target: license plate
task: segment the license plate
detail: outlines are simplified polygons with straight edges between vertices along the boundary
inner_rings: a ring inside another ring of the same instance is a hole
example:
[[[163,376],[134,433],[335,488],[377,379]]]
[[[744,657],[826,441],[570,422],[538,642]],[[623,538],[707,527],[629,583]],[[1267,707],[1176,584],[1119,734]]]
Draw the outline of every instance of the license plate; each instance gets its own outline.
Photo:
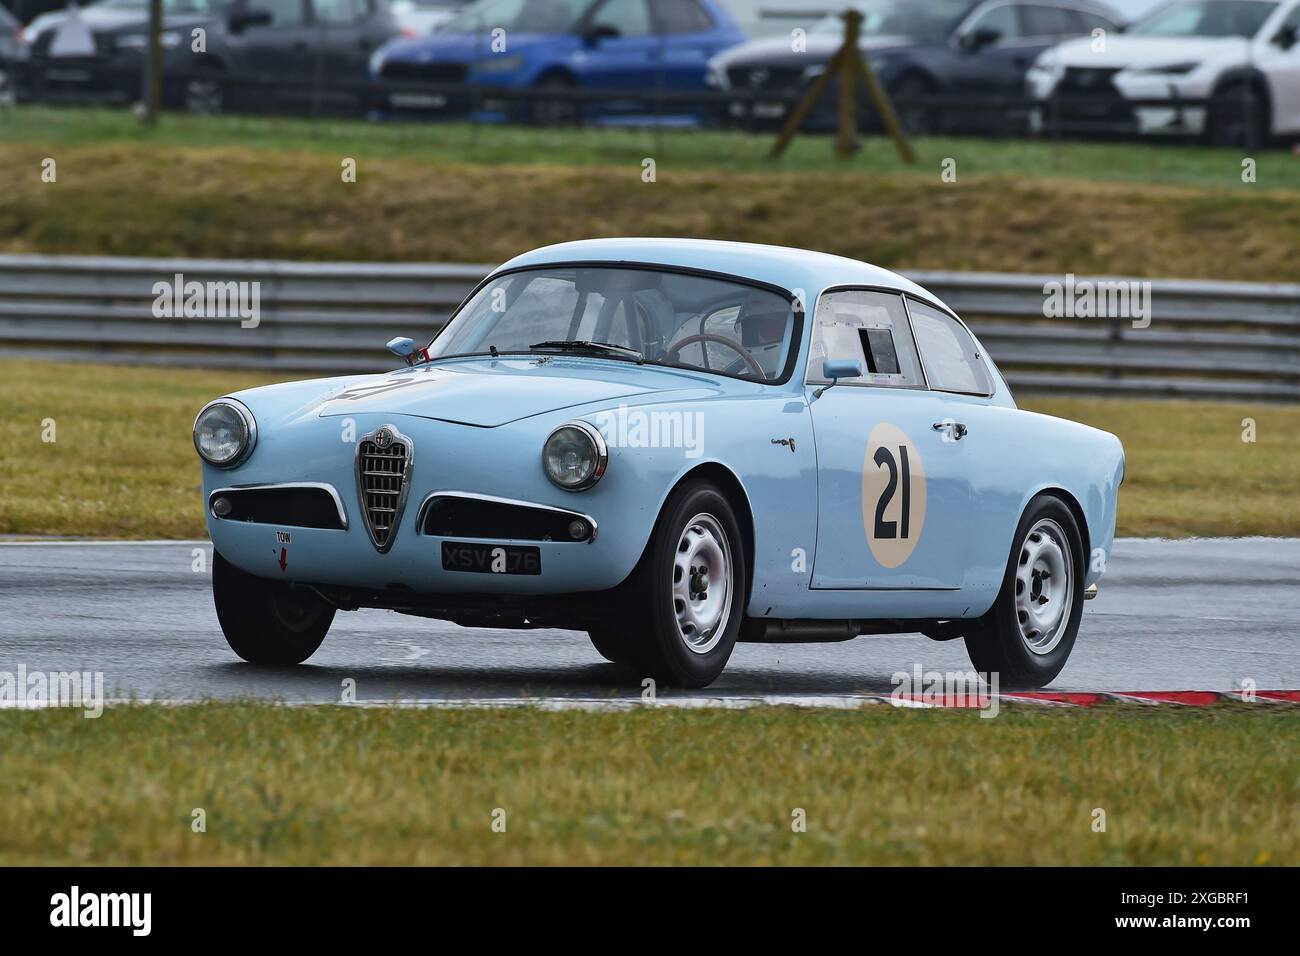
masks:
[[[493,574],[540,575],[540,548],[533,546],[486,545],[454,542],[442,542],[442,565],[444,570],[452,571]]]
[[[395,93],[389,95],[389,102],[395,108],[418,109],[442,109],[448,104],[446,95],[410,93]]]

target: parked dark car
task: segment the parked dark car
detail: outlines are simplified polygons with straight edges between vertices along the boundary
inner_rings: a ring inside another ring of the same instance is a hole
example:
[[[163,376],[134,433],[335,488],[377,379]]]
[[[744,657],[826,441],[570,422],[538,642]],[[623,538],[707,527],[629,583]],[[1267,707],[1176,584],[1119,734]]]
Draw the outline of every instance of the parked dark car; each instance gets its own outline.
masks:
[[[632,115],[650,110],[646,92],[704,92],[709,57],[746,39],[719,0],[479,0],[429,36],[395,40],[376,53],[371,65],[373,78],[381,82],[438,86],[442,90],[400,89],[389,91],[375,107],[378,113],[416,112],[437,116],[476,113],[548,124],[572,121],[582,116]],[[583,110],[569,93],[583,89],[610,92],[613,96]],[[556,91],[554,99],[541,95],[530,99],[495,95],[497,90]]]
[[[168,104],[200,112],[219,112],[226,109],[336,110],[359,109],[370,54],[399,31],[386,0],[163,0],[164,95]],[[129,103],[141,98],[148,25],[148,0],[102,0],[77,13],[90,32],[94,48],[78,55],[60,55],[56,39],[72,15],[66,11],[39,16],[27,29],[30,53],[22,93],[36,99],[94,100]],[[195,51],[198,30],[203,31],[204,50]]]
[[[1094,0],[924,0],[865,0],[852,5],[864,15],[860,47],[891,97],[897,101],[901,121],[913,133],[1016,127],[1025,123],[1028,110],[942,108],[943,98],[1023,97],[1026,73],[1040,53],[1063,40],[1090,34],[1095,28],[1118,32],[1119,16]],[[727,105],[727,122],[770,127],[783,124],[794,100],[818,78],[843,40],[844,21],[837,13],[825,18],[807,35],[806,50],[797,51],[789,36],[754,40],[723,52],[710,62],[710,83],[717,88],[747,92]],[[805,129],[829,129],[837,125],[834,82],[806,122]],[[876,128],[880,122],[864,93],[860,95],[862,126]]]
[[[23,30],[20,22],[5,7],[0,7],[0,105],[12,102],[14,97],[13,76],[23,50]]]

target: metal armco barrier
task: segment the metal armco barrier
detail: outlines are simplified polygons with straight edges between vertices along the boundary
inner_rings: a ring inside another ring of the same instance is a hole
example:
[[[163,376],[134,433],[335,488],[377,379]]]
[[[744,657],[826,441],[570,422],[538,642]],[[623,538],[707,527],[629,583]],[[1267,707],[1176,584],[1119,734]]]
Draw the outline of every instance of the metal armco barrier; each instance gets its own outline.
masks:
[[[430,338],[490,266],[457,264],[388,264],[0,255],[0,356],[137,364],[337,373],[385,370],[397,364],[383,344],[394,335]],[[1045,283],[1065,281],[1065,276],[911,271],[908,275],[936,294],[970,323],[1015,389],[1092,394],[1126,394],[1300,401],[1300,286],[1156,279],[1150,283],[1150,327],[1135,327],[1133,319],[1045,318]],[[172,284],[179,273],[187,282],[258,283],[260,324],[243,328],[239,317],[155,317],[156,282]],[[1140,281],[1105,277],[1077,277],[1076,284]]]

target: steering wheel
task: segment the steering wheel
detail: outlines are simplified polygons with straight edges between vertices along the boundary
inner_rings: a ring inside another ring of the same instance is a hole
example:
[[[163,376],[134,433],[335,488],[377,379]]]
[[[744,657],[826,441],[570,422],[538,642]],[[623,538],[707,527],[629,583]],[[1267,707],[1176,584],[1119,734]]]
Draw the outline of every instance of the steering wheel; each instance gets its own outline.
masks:
[[[713,333],[700,333],[688,336],[665,349],[665,355],[670,356],[680,351],[691,344],[712,342],[726,346],[737,353],[759,378],[766,379],[766,374],[749,350],[733,340]]]

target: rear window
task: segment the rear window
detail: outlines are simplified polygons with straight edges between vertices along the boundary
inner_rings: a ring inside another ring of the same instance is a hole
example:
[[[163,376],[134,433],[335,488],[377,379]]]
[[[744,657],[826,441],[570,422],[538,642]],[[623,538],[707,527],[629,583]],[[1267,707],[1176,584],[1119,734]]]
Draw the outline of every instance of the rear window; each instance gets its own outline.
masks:
[[[935,390],[985,396],[992,394],[990,379],[983,360],[972,337],[962,324],[949,315],[916,300],[909,300],[908,305],[917,346],[930,388]]]

